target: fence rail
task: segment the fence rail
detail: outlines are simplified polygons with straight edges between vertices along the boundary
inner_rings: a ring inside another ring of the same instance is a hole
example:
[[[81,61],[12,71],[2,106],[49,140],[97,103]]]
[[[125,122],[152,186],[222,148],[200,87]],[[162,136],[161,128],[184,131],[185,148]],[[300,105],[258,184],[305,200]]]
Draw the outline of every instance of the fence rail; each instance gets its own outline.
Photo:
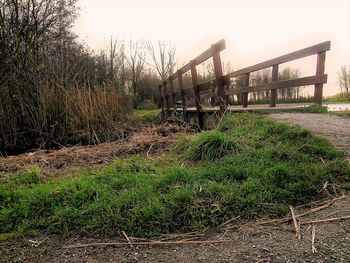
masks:
[[[327,76],[324,72],[326,52],[330,50],[330,41],[325,42],[296,51],[264,62],[223,75],[220,52],[226,48],[225,42],[223,39],[214,44],[208,49],[185,65],[161,84],[159,86],[159,92],[163,111],[176,107],[176,97],[181,97],[182,107],[185,118],[187,105],[186,98],[186,94],[193,94],[195,100],[196,108],[199,113],[202,109],[201,100],[211,98],[211,105],[214,106],[217,98],[222,111],[228,106],[228,97],[237,94],[243,94],[243,107],[248,107],[248,94],[251,92],[270,91],[270,107],[275,107],[277,98],[277,89],[310,85],[315,85],[314,94],[314,101],[321,105],[322,103],[323,84],[327,82]],[[279,65],[287,62],[317,54],[316,75],[282,81],[278,81],[278,71]],[[199,84],[196,66],[211,58],[213,59],[215,79],[210,80]],[[272,67],[272,75],[271,82],[261,85],[249,86],[250,73]],[[244,87],[229,90],[231,78],[239,77],[245,76]],[[192,86],[184,88],[183,81],[182,75],[191,70]],[[179,91],[174,91],[174,82],[177,78]],[[200,93],[208,90],[212,91],[204,95]],[[170,95],[168,92],[168,85],[170,88]]]

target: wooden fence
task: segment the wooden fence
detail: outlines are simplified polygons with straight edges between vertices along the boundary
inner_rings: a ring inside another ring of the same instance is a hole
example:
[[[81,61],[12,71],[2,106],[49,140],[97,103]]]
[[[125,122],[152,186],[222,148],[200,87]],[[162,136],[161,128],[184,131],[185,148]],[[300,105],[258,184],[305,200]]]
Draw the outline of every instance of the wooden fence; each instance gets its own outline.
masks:
[[[229,100],[228,97],[237,94],[243,94],[243,107],[248,107],[248,92],[270,91],[270,107],[276,107],[277,89],[303,86],[310,85],[315,85],[314,92],[314,101],[321,105],[322,103],[323,84],[327,82],[327,76],[324,72],[326,52],[330,50],[330,41],[325,42],[293,52],[243,69],[223,75],[220,52],[226,48],[224,39],[220,41],[214,44],[200,55],[188,63],[171,76],[163,83],[159,85],[159,90],[161,105],[163,112],[172,108],[176,108],[177,97],[181,98],[183,111],[185,117],[187,108],[186,95],[192,95],[194,96],[197,113],[202,111],[202,104],[201,100],[205,98],[211,98],[211,106],[215,105],[217,98],[220,106],[220,110],[224,110],[228,105]],[[309,56],[317,54],[316,74],[312,76],[286,80],[278,81],[278,69],[280,64]],[[212,57],[214,67],[215,79],[199,83],[196,66]],[[249,86],[249,79],[252,72],[264,69],[272,66],[272,78],[270,83],[254,86]],[[231,78],[239,77],[244,75],[245,81],[244,87],[237,89],[230,89]],[[192,86],[184,88],[182,75],[191,70]],[[179,90],[174,92],[174,82],[177,78]],[[201,96],[202,92],[209,90],[212,92]],[[168,91],[168,85],[170,88],[170,94]]]

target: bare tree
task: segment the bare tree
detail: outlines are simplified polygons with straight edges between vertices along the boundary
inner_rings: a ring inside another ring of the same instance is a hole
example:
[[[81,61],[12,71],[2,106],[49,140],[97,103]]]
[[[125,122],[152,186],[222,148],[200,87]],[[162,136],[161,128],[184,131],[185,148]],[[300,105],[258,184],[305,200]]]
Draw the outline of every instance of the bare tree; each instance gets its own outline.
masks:
[[[348,71],[347,67],[344,64],[342,67],[341,65],[341,70],[342,71],[338,72],[338,84],[341,90],[341,93],[344,98],[344,94],[347,97],[349,97],[350,79],[350,67]]]
[[[158,40],[157,45],[158,46],[154,47],[153,43],[150,41],[147,42],[147,47],[149,54],[151,57],[153,63],[151,64],[156,70],[163,82],[164,81],[173,73],[175,67],[176,61],[175,62],[176,49],[175,45],[173,43],[160,40]]]
[[[130,74],[129,78],[131,83],[131,87],[135,100],[138,96],[138,83],[140,79],[142,71],[143,71],[145,63],[146,53],[144,49],[144,41],[142,40],[130,40],[128,44],[128,49],[126,53],[124,54],[125,60],[129,70]]]

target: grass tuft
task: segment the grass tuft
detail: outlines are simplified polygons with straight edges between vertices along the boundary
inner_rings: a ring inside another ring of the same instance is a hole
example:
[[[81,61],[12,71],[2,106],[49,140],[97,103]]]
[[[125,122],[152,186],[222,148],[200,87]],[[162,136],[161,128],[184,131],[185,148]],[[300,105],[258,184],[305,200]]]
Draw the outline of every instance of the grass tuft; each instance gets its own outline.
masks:
[[[216,131],[210,131],[206,132],[203,132],[196,138],[191,142],[188,152],[188,158],[195,160],[212,160],[223,157],[228,154],[233,153],[237,153],[241,148],[239,144],[235,139],[230,137],[223,133]]]

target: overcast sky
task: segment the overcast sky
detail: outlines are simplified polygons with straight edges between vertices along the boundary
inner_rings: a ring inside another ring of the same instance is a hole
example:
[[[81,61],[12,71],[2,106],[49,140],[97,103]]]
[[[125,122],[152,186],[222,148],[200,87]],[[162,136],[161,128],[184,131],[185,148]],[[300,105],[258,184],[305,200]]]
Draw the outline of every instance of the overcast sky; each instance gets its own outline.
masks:
[[[222,52],[222,59],[230,62],[235,70],[261,62],[311,45],[330,40],[331,44],[331,51],[327,52],[326,63],[326,73],[330,76],[324,90],[324,95],[329,95],[340,91],[337,86],[337,73],[342,65],[350,65],[350,0],[338,1],[282,1],[236,1],[232,0],[220,1],[154,1],[80,0],[79,4],[81,8],[80,16],[74,28],[80,39],[94,49],[104,48],[110,37],[127,40],[131,38],[136,39],[141,38],[155,41],[159,39],[173,42],[177,48],[178,64],[180,65],[189,61],[206,49],[212,44],[223,38],[226,42],[226,50]],[[303,76],[314,74],[316,62],[315,56],[288,65],[295,68],[300,68]]]

